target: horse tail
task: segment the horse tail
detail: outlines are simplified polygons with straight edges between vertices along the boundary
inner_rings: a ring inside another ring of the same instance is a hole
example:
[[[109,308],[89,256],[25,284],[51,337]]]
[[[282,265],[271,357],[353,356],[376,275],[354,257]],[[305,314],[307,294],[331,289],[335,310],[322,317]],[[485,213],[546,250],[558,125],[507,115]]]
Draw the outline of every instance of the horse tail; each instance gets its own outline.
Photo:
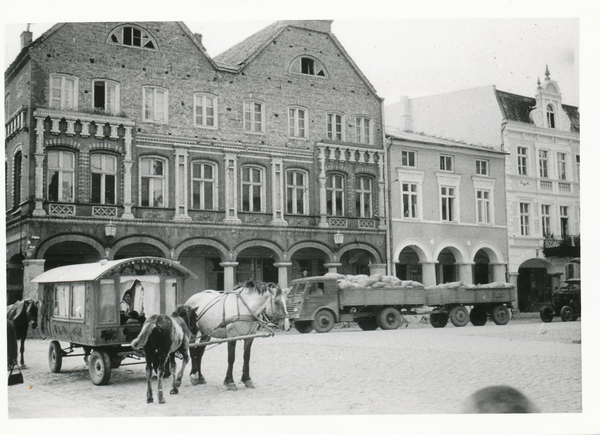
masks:
[[[139,335],[132,341],[131,345],[134,350],[139,350],[145,346],[150,336],[154,330],[157,326],[155,321],[147,321],[144,325]]]

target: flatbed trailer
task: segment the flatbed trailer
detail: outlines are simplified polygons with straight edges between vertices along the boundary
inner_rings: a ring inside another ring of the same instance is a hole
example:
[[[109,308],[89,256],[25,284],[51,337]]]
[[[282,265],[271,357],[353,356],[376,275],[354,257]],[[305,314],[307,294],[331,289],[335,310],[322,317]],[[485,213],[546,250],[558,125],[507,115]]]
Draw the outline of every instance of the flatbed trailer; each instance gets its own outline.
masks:
[[[318,332],[329,332],[335,323],[355,321],[362,330],[389,329],[397,329],[403,322],[402,314],[416,314],[416,310],[430,308],[430,323],[435,327],[444,327],[449,320],[456,326],[465,326],[469,321],[477,327],[485,324],[489,315],[496,324],[505,325],[510,319],[510,309],[515,298],[513,285],[505,283],[494,283],[477,286],[460,283],[451,283],[425,288],[422,284],[411,281],[402,281],[394,277],[384,277],[380,275],[367,276],[348,276],[333,274],[328,274],[321,277],[304,278],[293,281],[288,300],[288,310],[297,330],[303,333],[310,332],[313,328]]]

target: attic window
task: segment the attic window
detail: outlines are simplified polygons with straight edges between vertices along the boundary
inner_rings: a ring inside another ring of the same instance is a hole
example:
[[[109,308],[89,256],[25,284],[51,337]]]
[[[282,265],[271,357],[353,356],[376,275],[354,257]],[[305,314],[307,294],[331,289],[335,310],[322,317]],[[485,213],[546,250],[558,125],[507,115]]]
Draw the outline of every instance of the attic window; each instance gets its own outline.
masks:
[[[157,45],[154,38],[145,30],[140,27],[131,25],[125,25],[115,28],[110,34],[107,42],[121,45],[144,48],[153,50],[156,49]]]
[[[290,72],[295,73],[322,77],[326,78],[328,77],[324,67],[321,62],[314,58],[305,56],[302,56],[295,59],[292,63],[289,70]]]
[[[550,128],[555,128],[555,115],[553,106],[549,104],[548,106],[547,104],[547,127]]]

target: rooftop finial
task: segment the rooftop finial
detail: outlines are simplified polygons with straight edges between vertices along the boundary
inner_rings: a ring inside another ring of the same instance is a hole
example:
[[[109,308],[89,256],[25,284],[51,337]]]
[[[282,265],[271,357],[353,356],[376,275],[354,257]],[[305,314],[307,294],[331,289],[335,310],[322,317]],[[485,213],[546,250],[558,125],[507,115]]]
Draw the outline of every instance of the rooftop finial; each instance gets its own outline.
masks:
[[[546,79],[545,79],[546,81],[550,80],[550,74],[549,70],[548,65],[546,65],[546,69],[545,73]]]
[[[537,88],[540,89],[541,89],[541,82],[539,76],[538,77],[537,84]]]

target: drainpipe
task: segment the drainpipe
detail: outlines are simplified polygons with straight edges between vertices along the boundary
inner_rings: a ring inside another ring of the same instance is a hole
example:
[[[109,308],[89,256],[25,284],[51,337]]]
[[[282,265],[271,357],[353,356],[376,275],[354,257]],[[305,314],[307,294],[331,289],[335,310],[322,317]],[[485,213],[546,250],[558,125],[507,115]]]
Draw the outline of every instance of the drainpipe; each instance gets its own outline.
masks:
[[[386,251],[387,275],[395,275],[392,270],[392,261],[391,254],[392,246],[391,227],[390,204],[389,191],[390,193],[389,184],[389,147],[392,142],[387,140],[385,130],[384,101],[382,98],[381,103],[382,135],[384,152],[384,207],[386,219]]]

